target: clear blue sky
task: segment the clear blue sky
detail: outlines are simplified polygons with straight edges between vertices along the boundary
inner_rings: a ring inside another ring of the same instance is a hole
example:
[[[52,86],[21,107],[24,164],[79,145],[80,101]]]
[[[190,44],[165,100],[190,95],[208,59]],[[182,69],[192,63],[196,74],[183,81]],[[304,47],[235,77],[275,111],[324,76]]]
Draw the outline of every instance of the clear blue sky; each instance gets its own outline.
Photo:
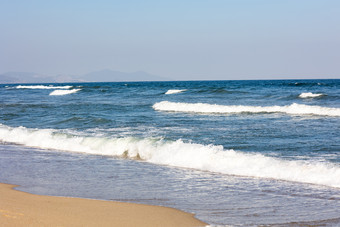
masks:
[[[125,72],[142,71],[176,79],[229,79],[304,78],[340,78],[340,0],[173,0],[169,1],[155,0],[132,1],[128,0],[60,0],[56,1],[36,0],[0,0],[0,73],[11,71],[19,71],[34,72],[52,75],[61,74],[80,74],[103,69],[111,69]]]

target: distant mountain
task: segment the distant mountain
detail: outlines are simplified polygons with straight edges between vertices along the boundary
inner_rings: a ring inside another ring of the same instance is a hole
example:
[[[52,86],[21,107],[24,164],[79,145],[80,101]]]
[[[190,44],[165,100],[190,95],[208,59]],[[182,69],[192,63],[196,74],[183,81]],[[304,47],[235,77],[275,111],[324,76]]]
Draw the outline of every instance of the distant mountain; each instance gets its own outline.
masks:
[[[55,76],[49,76],[35,73],[27,72],[8,72],[1,75],[0,76],[0,83],[48,83],[69,82],[76,82],[70,77],[65,77],[68,79],[63,79],[64,76],[59,76],[61,75]]]
[[[50,79],[49,78],[45,76],[34,73],[26,72],[10,72],[0,75],[0,83],[34,83],[38,81],[41,83],[46,82]]]
[[[93,82],[105,82],[126,81],[159,81],[170,80],[167,78],[161,77],[154,75],[141,71],[134,72],[130,73],[128,73],[117,71],[110,70],[106,69],[106,70],[97,71],[89,73],[79,77],[80,78],[86,81]]]
[[[69,75],[48,76],[35,73],[25,72],[8,72],[0,75],[0,83],[4,84],[9,83],[55,83],[78,82],[107,82],[130,81],[159,81],[172,80],[170,79],[150,74],[146,72],[140,71],[128,73],[117,71],[110,70],[106,69],[106,70],[97,71],[86,74],[77,76]]]
[[[0,83],[8,84],[11,83],[16,83],[19,79],[17,78],[5,75],[0,75]]]

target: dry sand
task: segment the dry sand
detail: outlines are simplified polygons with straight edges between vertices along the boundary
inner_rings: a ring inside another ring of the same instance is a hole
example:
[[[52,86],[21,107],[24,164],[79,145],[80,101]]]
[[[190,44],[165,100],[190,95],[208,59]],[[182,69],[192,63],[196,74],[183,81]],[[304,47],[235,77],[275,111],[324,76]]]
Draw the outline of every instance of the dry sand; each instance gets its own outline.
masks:
[[[207,224],[194,218],[192,214],[187,213],[171,208],[147,205],[86,199],[61,197],[44,196],[31,194],[19,191],[13,189],[14,185],[4,184],[0,184],[0,226],[134,226],[138,227],[149,226],[159,226],[163,227],[170,226],[204,226]]]

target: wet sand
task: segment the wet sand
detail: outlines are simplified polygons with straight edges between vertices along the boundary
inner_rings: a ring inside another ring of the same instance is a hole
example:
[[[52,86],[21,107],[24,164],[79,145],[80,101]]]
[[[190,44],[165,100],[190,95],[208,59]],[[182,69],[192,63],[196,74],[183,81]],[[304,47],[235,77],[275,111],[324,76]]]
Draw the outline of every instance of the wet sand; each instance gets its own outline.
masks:
[[[196,219],[193,215],[176,209],[157,206],[128,203],[116,202],[97,200],[74,198],[36,195],[19,191],[13,189],[16,185],[0,184],[0,220],[1,226],[137,226],[141,227],[146,226],[160,226],[164,227],[169,226],[183,226],[187,227],[192,226],[205,226],[207,224]]]

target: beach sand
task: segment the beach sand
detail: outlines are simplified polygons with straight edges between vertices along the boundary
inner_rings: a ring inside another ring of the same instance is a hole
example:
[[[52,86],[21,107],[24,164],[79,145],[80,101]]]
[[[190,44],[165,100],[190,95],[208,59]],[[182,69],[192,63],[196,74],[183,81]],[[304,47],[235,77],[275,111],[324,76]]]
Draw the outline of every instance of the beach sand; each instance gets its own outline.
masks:
[[[148,205],[137,204],[86,199],[48,196],[36,195],[19,191],[13,189],[16,185],[0,184],[0,225],[3,226],[136,226],[140,227],[147,226],[177,226],[204,226],[207,224],[200,221],[191,214],[171,208]]]

